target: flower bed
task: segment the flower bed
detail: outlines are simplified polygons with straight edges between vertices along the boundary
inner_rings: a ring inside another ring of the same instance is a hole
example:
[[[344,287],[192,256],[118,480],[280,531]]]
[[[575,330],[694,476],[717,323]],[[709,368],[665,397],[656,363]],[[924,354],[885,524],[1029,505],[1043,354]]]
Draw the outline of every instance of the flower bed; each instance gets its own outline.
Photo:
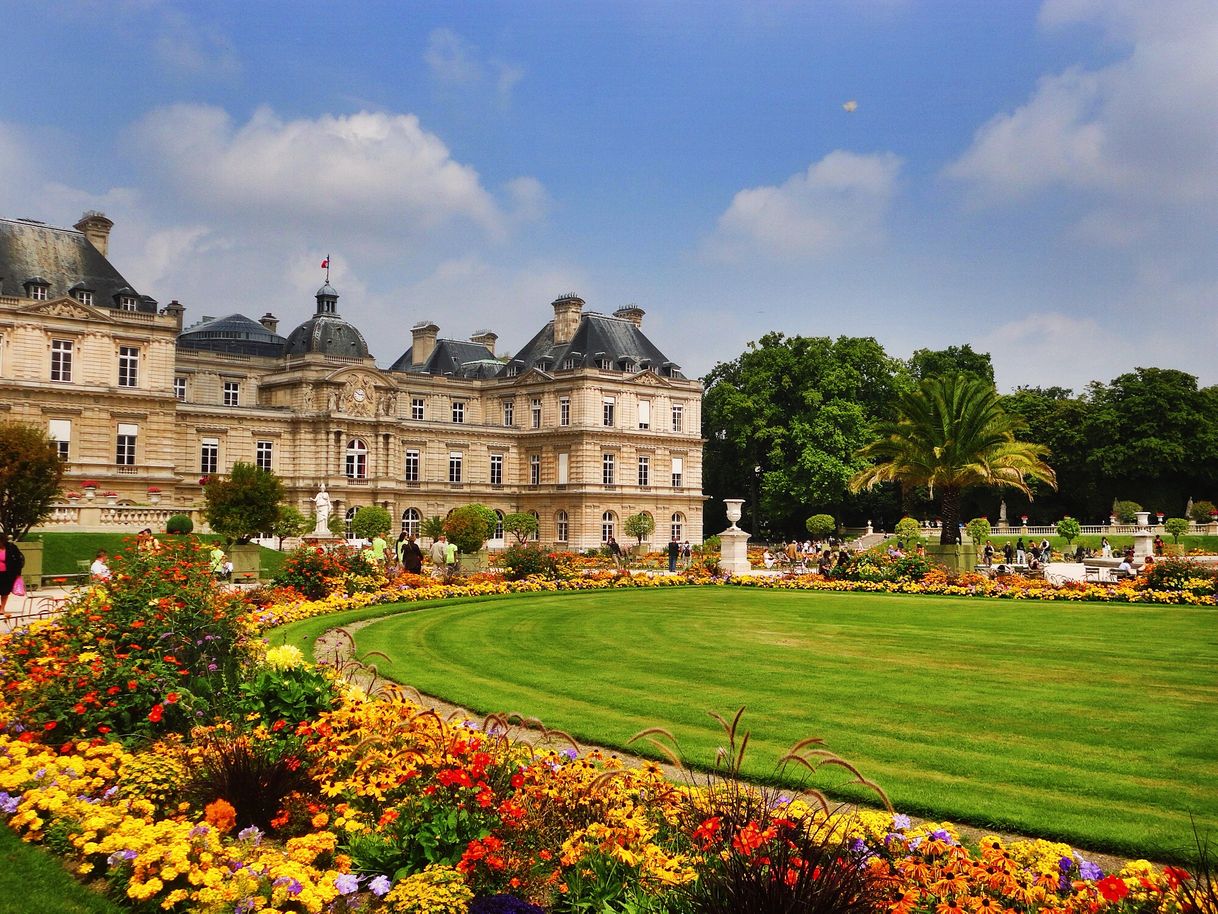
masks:
[[[721,899],[748,899],[747,909],[919,912],[1164,912],[1184,911],[1188,873],[1137,863],[1108,876],[1063,845],[989,838],[967,848],[949,824],[913,824],[889,813],[845,814],[713,776],[697,785],[669,782],[654,763],[628,770],[618,759],[515,740],[506,719],[446,720],[389,692],[368,697],[307,662],[294,647],[267,648],[255,633],[266,626],[378,602],[503,593],[683,585],[688,578],[597,573],[558,580],[502,581],[487,574],[453,585],[407,575],[386,582],[344,558],[318,566],[334,587],[327,597],[309,601],[291,587],[267,588],[249,604],[215,586],[204,549],[183,542],[115,557],[112,578],[78,594],[62,617],[0,639],[0,813],[15,832],[63,857],[82,878],[103,881],[112,895],[141,910],[252,912],[726,911]],[[829,581],[826,589],[874,589],[875,582]],[[813,586],[797,578],[773,586]]]

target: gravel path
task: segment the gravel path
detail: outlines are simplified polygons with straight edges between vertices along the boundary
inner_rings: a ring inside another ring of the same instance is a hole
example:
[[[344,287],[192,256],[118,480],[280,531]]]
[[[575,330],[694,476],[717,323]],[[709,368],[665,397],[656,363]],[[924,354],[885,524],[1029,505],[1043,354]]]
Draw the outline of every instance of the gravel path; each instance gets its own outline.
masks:
[[[353,635],[363,628],[387,618],[382,617],[354,622],[341,628],[329,629],[317,638],[313,646],[314,657],[322,663],[340,665],[352,657],[354,645]],[[597,749],[606,756],[622,759],[629,767],[638,767],[649,761],[626,753],[593,744],[548,738],[542,728],[520,728],[513,736],[535,745],[541,743],[563,746],[574,745],[581,755]],[[423,707],[433,709],[444,718],[471,719],[478,720],[485,717],[436,697],[425,695],[408,686],[397,686],[403,693]],[[349,681],[367,691],[388,685],[390,681],[378,676],[366,667],[350,667],[344,672]],[[974,844],[987,834],[996,834],[1007,842],[1027,837],[1009,833],[957,824],[956,829],[963,840]],[[1100,866],[1106,873],[1115,872],[1128,863],[1128,859],[1096,852],[1083,852],[1085,857]],[[663,762],[662,767],[667,777],[678,782],[687,782],[688,772]],[[528,719],[527,708],[509,713]],[[910,817],[915,824],[927,820]]]

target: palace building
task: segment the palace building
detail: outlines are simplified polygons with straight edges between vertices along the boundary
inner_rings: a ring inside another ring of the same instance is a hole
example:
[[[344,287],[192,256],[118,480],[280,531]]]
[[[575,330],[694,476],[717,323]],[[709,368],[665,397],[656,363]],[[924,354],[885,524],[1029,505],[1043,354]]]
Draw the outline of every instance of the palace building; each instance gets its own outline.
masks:
[[[173,300],[166,306],[132,288],[107,257],[111,220],[90,211],[70,230],[27,220],[0,219],[0,417],[46,427],[66,464],[64,491],[85,493],[56,507],[53,524],[130,526],[199,507],[202,479],[246,460],[281,476],[292,504],[311,515],[313,493],[325,482],[336,511],[349,518],[361,505],[384,505],[406,531],[417,531],[422,520],[471,502],[485,503],[501,514],[530,511],[539,519],[541,541],[575,549],[622,537],[622,520],[644,511],[656,520],[652,543],[702,539],[701,383],[689,378],[642,333],[643,310],[630,305],[607,315],[588,311],[579,296],[566,294],[552,302],[553,316],[512,359],[496,355],[497,334],[485,330],[464,341],[443,338],[436,323],[419,320],[389,368],[379,368],[361,332],[340,314],[340,295],[328,282],[316,292],[314,314],[285,336],[270,313],[256,319],[237,313],[185,323],[185,307]],[[83,491],[85,481],[110,494],[100,511],[84,515],[98,494]]]

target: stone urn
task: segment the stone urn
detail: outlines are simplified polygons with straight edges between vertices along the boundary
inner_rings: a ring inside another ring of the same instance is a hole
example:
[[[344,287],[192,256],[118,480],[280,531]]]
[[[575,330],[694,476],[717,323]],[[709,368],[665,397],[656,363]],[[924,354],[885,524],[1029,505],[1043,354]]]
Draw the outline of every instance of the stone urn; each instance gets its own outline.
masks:
[[[742,518],[742,506],[745,499],[724,499],[726,507],[726,515],[731,525],[730,529],[735,530],[739,529],[736,523]]]
[[[91,500],[95,498],[96,492],[96,488],[92,486],[83,486],[84,495],[86,499]]]
[[[148,496],[150,504],[156,505],[160,503],[161,499],[161,492],[149,492]]]

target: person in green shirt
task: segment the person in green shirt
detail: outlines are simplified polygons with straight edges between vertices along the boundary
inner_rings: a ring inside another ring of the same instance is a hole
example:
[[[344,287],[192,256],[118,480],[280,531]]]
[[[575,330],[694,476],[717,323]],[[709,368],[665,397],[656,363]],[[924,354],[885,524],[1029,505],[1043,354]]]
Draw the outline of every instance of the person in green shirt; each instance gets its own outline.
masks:
[[[378,533],[373,539],[371,545],[372,554],[374,559],[378,565],[383,566],[385,561],[385,557],[387,548],[387,543],[382,534]]]
[[[227,566],[225,553],[219,545],[214,545],[210,551],[210,556],[211,568],[214,576],[218,579],[222,579],[226,576]]]
[[[448,542],[445,546],[445,562],[448,574],[455,574],[457,571],[457,559],[458,551],[457,547],[454,543]]]

